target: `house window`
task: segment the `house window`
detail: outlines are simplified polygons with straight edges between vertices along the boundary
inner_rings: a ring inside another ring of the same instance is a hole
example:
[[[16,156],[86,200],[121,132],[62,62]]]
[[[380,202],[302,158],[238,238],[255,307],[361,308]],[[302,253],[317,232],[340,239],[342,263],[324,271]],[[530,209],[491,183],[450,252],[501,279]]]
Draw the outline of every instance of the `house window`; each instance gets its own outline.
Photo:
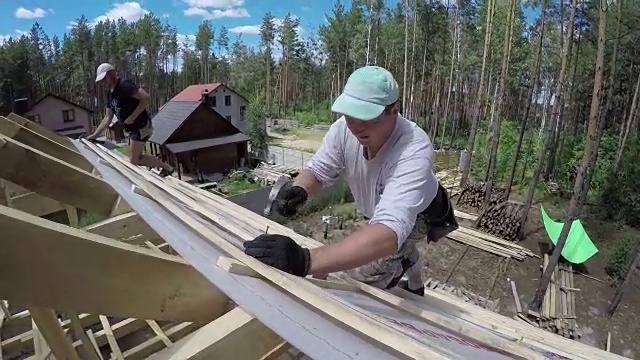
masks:
[[[232,117],[230,116],[226,116],[226,120],[230,122],[231,122]]]
[[[225,98],[225,106],[231,106],[231,97],[230,95],[226,95]]]
[[[209,99],[211,108],[212,107],[216,107],[217,103],[216,101],[217,97],[215,96],[210,96]]]
[[[245,118],[246,106],[241,106],[240,109],[240,120],[243,121],[244,121]]]
[[[74,110],[72,109],[68,110],[63,110],[62,112],[63,118],[63,122],[71,122],[75,121],[75,117]]]
[[[29,118],[28,119],[32,121],[37,124],[41,125],[40,115],[32,115],[27,117]]]

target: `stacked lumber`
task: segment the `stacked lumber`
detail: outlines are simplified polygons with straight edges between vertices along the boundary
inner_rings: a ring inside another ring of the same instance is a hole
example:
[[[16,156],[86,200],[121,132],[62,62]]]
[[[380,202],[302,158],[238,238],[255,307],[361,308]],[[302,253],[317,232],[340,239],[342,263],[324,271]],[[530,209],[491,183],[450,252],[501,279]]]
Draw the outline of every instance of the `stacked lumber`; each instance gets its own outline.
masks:
[[[424,283],[426,288],[445,294],[452,296],[456,296],[466,303],[468,303],[488,309],[494,312],[498,312],[500,308],[498,308],[500,299],[490,300],[476,294],[461,287],[455,287],[431,278],[428,278]]]
[[[573,270],[571,264],[565,263],[558,263],[555,268],[548,286],[545,293],[539,315],[535,314],[536,321],[539,327],[567,338],[573,339],[577,336],[576,327],[575,294],[579,289],[573,287]],[[543,270],[549,265],[549,256],[545,254],[543,262]]]
[[[515,243],[507,241],[487,233],[462,226],[461,227],[447,235],[448,238],[459,242],[491,253],[497,255],[521,261],[528,257],[540,257],[532,251]]]
[[[285,167],[280,165],[273,165],[262,162],[261,164],[252,171],[256,178],[261,181],[262,185],[271,186],[282,175],[297,176],[298,170],[289,167]]]
[[[491,206],[480,215],[476,222],[478,229],[506,240],[513,242],[517,241],[522,227],[521,220],[524,209],[524,204],[509,200]]]
[[[481,210],[483,209],[485,194],[485,184],[482,182],[467,182],[461,191],[456,205],[461,205]],[[506,200],[506,189],[494,186],[492,189],[489,203],[489,207],[500,203]]]
[[[459,185],[461,176],[461,173],[455,169],[450,169],[448,170],[444,170],[440,171],[435,174],[436,177],[440,183],[448,192],[450,197],[456,196],[460,193],[460,189]]]

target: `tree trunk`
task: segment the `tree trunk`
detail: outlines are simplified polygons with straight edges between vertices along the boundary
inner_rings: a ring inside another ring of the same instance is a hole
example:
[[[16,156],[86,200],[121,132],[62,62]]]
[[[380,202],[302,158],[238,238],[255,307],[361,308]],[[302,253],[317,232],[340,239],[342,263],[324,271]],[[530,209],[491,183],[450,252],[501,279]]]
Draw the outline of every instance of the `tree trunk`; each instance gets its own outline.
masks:
[[[490,201],[493,185],[496,165],[500,134],[503,102],[505,94],[504,93],[509,72],[514,23],[515,11],[519,0],[512,0],[509,8],[509,12],[507,18],[508,29],[505,35],[505,41],[502,65],[500,79],[496,89],[497,96],[494,100],[494,109],[492,112],[492,141],[486,178],[484,202],[483,209],[487,209]]]
[[[540,32],[537,45],[536,56],[534,63],[534,68],[532,74],[532,80],[529,87],[526,102],[524,114],[519,132],[517,143],[510,171],[506,194],[506,198],[509,198],[514,179],[525,132],[527,127],[530,110],[532,102],[537,102],[533,95],[538,94],[535,90],[538,85],[540,70],[541,59],[546,17],[546,12],[547,0],[542,0],[542,4],[540,24]]]
[[[619,167],[624,151],[629,134],[633,123],[635,123],[637,116],[636,112],[638,107],[639,96],[640,88],[640,73],[639,73],[635,89],[635,93],[633,99],[631,107],[626,125],[619,148],[618,149],[615,160],[613,169],[614,173],[618,171]]]
[[[560,106],[562,99],[567,68],[574,29],[574,24],[577,5],[577,0],[573,0],[568,32],[563,53],[560,72],[558,77],[554,103],[552,109],[551,118],[546,125],[546,129],[543,129],[543,134],[544,140],[538,156],[538,162],[534,171],[521,220],[521,227],[519,237],[522,236],[532,202],[539,177],[544,165],[545,156],[547,153],[550,140],[553,133],[552,130],[556,123],[559,116]]]
[[[622,299],[625,290],[629,283],[632,276],[640,263],[640,246],[638,246],[635,253],[634,259],[630,266],[623,282],[617,288],[614,296],[612,299],[607,313],[609,317],[613,316],[618,306]]]
[[[607,0],[599,0],[598,50],[596,58],[595,75],[589,119],[588,133],[582,160],[575,182],[573,193],[570,203],[567,217],[552,254],[548,265],[544,270],[529,308],[535,311],[539,310],[540,306],[554,270],[558,262],[569,232],[574,220],[578,217],[583,205],[588,189],[589,183],[585,184],[585,179],[595,166],[597,159],[599,143],[598,139],[600,124],[600,110],[602,95],[604,72],[605,43],[607,20]],[[576,9],[572,9],[573,14]]]
[[[486,28],[484,44],[482,65],[477,97],[476,102],[473,107],[472,114],[472,124],[466,148],[468,155],[465,159],[463,166],[460,186],[463,187],[466,183],[468,179],[470,168],[480,116],[480,111],[482,104],[484,89],[484,84],[485,74],[487,67],[487,61],[490,45],[492,30],[494,0],[487,0],[487,13]]]

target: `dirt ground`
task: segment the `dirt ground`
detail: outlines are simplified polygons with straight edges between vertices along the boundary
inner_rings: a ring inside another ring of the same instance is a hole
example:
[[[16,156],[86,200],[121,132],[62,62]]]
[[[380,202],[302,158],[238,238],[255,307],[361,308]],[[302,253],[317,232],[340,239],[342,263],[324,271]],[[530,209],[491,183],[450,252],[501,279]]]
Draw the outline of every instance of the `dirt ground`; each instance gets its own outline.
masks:
[[[578,274],[574,274],[574,287],[581,289],[576,294],[577,331],[581,336],[577,341],[605,349],[607,333],[611,331],[611,351],[630,358],[640,357],[640,324],[636,315],[640,313],[640,280],[636,278],[632,280],[614,316],[610,318],[605,314],[616,289],[611,286],[604,269],[608,255],[614,246],[616,239],[623,236],[640,237],[640,232],[628,227],[591,221],[582,221],[588,234],[600,251],[579,270],[602,281],[593,280]],[[455,269],[447,283],[456,286],[460,286],[483,297],[499,298],[499,313],[511,317],[516,314],[513,296],[507,278],[516,282],[523,308],[529,305],[541,274],[542,259],[528,258],[523,261],[509,260],[506,270],[503,258],[475,248],[470,247],[460,263]],[[354,204],[345,204],[332,207],[331,214],[345,217],[342,231],[336,226],[328,231],[328,237],[324,239],[323,215],[329,215],[328,209],[295,220],[289,225],[297,232],[326,243],[337,241],[360,228],[366,223],[361,216],[353,220]],[[428,262],[424,269],[424,279],[430,278],[444,282],[466,246],[450,239],[443,239],[435,243],[422,243],[419,250]],[[532,209],[525,230],[525,239],[519,243],[540,255],[549,241],[543,226],[539,207]],[[560,208],[544,201],[545,208],[551,217],[558,220],[562,219],[566,205]],[[498,273],[493,293],[488,294],[490,285]],[[472,226],[467,221],[459,220],[461,226]],[[457,208],[468,213],[476,213],[469,209]]]
[[[322,143],[322,139],[327,132],[323,131],[301,128],[287,128],[286,131],[280,128],[279,132],[269,132],[270,136],[274,137],[272,144],[288,148],[305,151],[315,153]]]

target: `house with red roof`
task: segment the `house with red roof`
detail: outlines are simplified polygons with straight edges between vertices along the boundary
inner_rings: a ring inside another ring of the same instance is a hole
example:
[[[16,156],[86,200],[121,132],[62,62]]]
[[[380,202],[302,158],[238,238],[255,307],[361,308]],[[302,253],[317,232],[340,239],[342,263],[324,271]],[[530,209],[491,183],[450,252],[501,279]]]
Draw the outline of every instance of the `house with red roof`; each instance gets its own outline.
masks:
[[[154,132],[149,140],[152,155],[159,156],[177,169],[178,178],[182,178],[183,173],[202,180],[206,174],[225,173],[249,164],[248,142],[250,140],[245,122],[244,115],[248,101],[225,85],[219,84],[207,84],[191,85],[163,105],[153,119]]]
[[[242,132],[248,135],[248,128],[245,118],[245,114],[248,102],[244,97],[223,83],[212,83],[210,84],[202,84],[190,85],[181,92],[172,98],[169,102],[176,101],[187,102],[196,101],[200,101],[207,104]]]

